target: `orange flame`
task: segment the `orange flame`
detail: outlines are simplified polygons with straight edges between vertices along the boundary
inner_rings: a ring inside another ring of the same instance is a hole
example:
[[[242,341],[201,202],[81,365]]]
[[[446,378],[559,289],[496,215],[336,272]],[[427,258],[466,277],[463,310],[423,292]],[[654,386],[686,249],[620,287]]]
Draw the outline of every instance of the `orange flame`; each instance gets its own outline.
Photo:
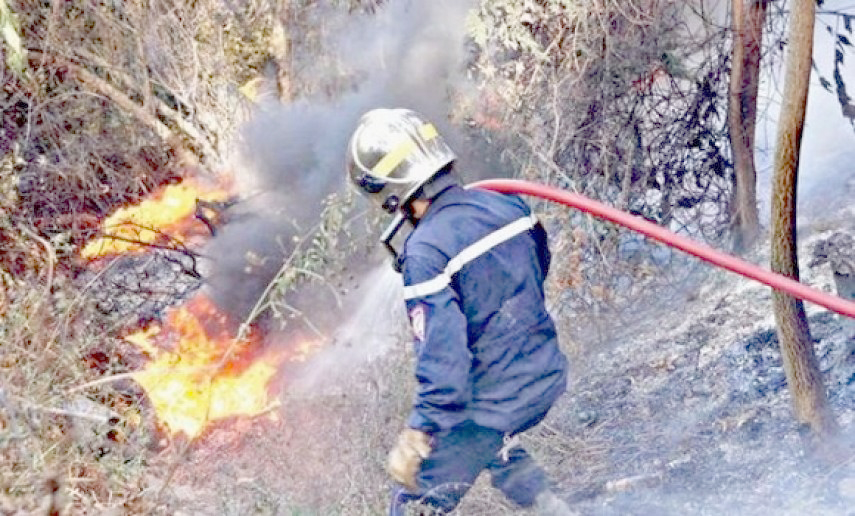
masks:
[[[170,238],[182,241],[190,235],[194,227],[198,228],[202,223],[194,218],[197,200],[214,201],[222,201],[230,198],[227,189],[220,187],[208,187],[198,181],[187,179],[180,183],[167,186],[139,204],[120,209],[104,221],[102,225],[103,236],[88,243],[81,251],[81,257],[88,259],[94,259],[110,255],[139,251],[147,244],[153,244],[164,241]]]
[[[252,416],[267,412],[273,406],[268,391],[268,387],[284,357],[282,353],[263,352],[259,350],[261,338],[254,332],[240,342],[231,337],[228,320],[206,296],[198,295],[186,304],[169,312],[164,328],[151,328],[125,337],[153,358],[144,369],[135,374],[135,379],[145,390],[161,422],[171,434],[183,433],[191,438],[199,436],[209,422],[237,416]]]
[[[278,403],[269,395],[270,385],[284,361],[304,361],[315,346],[309,342],[297,342],[291,351],[264,351],[260,334],[253,330],[239,341],[235,336],[236,325],[206,296],[199,294],[183,305],[169,310],[162,326],[154,325],[124,338],[151,358],[142,370],[133,373],[134,378],[144,389],[163,427],[170,434],[182,433],[191,438],[201,435],[209,423],[223,419],[268,413]],[[81,252],[82,257],[92,260],[109,255],[145,251],[146,244],[164,243],[171,239],[183,240],[188,246],[211,234],[196,216],[197,200],[224,201],[231,197],[226,187],[207,187],[194,179],[185,179],[182,183],[168,186],[137,205],[121,209],[105,220],[102,226],[104,236],[87,244]]]

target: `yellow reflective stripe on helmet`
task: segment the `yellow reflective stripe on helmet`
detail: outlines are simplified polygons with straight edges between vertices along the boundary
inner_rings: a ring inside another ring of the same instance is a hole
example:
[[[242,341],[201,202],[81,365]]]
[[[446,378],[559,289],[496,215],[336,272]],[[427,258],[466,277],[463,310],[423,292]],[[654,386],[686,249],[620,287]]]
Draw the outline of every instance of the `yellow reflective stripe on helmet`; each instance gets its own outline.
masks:
[[[452,276],[461,270],[463,266],[477,258],[502,243],[534,227],[537,223],[537,217],[533,214],[516,220],[492,232],[465,248],[448,262],[443,272],[431,279],[418,284],[404,287],[403,292],[405,300],[428,296],[440,292],[450,284]]]
[[[431,123],[426,123],[419,128],[419,132],[421,136],[425,141],[429,141],[438,136],[438,133],[435,127]]]
[[[372,175],[379,177],[386,177],[402,162],[409,156],[416,147],[416,143],[409,137],[394,149],[387,153],[371,170]]]
[[[412,153],[416,148],[416,142],[411,138],[408,137],[383,157],[371,170],[371,174],[378,177],[386,177]],[[423,140],[429,141],[438,136],[436,128],[431,123],[426,123],[419,127],[418,132]]]

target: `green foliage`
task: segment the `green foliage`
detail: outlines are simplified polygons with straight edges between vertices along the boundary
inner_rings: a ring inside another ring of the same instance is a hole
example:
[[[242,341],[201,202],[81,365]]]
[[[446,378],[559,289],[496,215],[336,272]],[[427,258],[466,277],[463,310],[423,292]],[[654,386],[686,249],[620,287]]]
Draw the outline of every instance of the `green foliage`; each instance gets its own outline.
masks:
[[[329,7],[365,16],[383,3],[379,0],[236,2],[191,1],[22,3],[27,8],[13,14],[5,0],[0,0],[0,21],[7,67],[19,75],[27,69],[26,47],[45,51],[44,68],[31,69],[35,86],[7,83],[4,109],[21,109],[11,136],[21,144],[3,158],[0,179],[0,258],[18,261],[28,274],[0,270],[3,350],[5,391],[30,404],[14,416],[25,426],[31,405],[51,409],[61,405],[68,390],[103,376],[127,371],[128,363],[113,363],[102,373],[82,366],[80,358],[91,352],[122,353],[109,335],[116,332],[115,322],[89,305],[90,292],[79,293],[71,282],[50,283],[48,247],[61,252],[69,227],[80,232],[84,213],[102,214],[140,198],[183,169],[171,147],[118,103],[49,59],[52,51],[114,88],[196,150],[206,141],[217,150],[225,150],[241,115],[236,87],[265,74],[272,60],[282,59],[298,93],[337,93],[352,83],[324,47]],[[680,3],[633,0],[479,0],[466,25],[477,52],[470,70],[481,86],[472,109],[480,120],[492,118],[490,134],[523,177],[560,185],[638,213],[664,224],[708,224],[716,230],[727,190],[727,163],[721,150],[720,85],[725,85],[720,34],[698,43],[683,36]],[[413,379],[408,363],[399,356],[394,364],[378,363],[369,380],[384,387],[331,399],[309,445],[328,439],[340,455],[336,464],[366,466],[366,478],[330,480],[331,487],[306,486],[307,497],[344,514],[379,512],[386,499],[381,457],[395,433],[411,399],[401,386]],[[627,240],[616,228],[575,213],[570,215],[538,206],[541,217],[553,229],[554,268],[551,276],[563,289],[554,296],[560,310],[589,311],[594,287],[608,304],[627,283],[643,289],[639,275],[666,276],[646,262],[618,263]],[[279,244],[287,258],[249,319],[265,313],[286,324],[302,306],[294,300],[309,291],[336,299],[335,277],[355,250],[351,195],[327,197],[318,224]],[[147,475],[145,435],[130,435],[134,445],[98,458],[86,441],[62,436],[68,418],[52,417],[39,421],[7,472],[33,492],[43,468],[82,464],[93,476],[78,472],[71,479],[80,498],[106,500],[138,495],[136,481]],[[102,384],[84,392],[91,401],[125,414],[134,411],[117,386]],[[296,512],[310,502],[289,503],[277,492],[263,493],[261,510]],[[329,467],[320,460],[300,462],[302,450],[292,450],[294,477],[313,464]],[[44,245],[20,229],[11,216],[43,231]],[[351,416],[340,435],[328,430],[344,413]],[[314,399],[306,405],[306,415],[317,412]],[[705,220],[694,216],[712,205]],[[70,310],[78,298],[86,310]],[[573,290],[575,301],[561,295]]]
[[[235,84],[243,84],[263,71],[264,66],[271,58],[270,40],[273,33],[273,27],[276,22],[273,11],[267,6],[253,2],[242,2],[233,10],[221,10],[208,17],[204,17],[195,36],[198,43],[202,45],[221,45],[229,67],[222,72]]]
[[[253,322],[267,311],[285,327],[290,319],[296,318],[318,336],[324,337],[320,329],[314,325],[314,321],[290,302],[291,297],[304,289],[312,289],[323,288],[331,297],[334,303],[338,302],[338,295],[334,286],[330,284],[332,277],[346,266],[346,260],[356,245],[350,233],[351,229],[347,215],[352,212],[354,197],[351,191],[344,195],[330,194],[324,200],[318,224],[299,235],[295,235],[290,242],[278,242],[287,254],[284,263],[269,284],[247,318],[247,323]],[[245,324],[242,331],[249,329]]]

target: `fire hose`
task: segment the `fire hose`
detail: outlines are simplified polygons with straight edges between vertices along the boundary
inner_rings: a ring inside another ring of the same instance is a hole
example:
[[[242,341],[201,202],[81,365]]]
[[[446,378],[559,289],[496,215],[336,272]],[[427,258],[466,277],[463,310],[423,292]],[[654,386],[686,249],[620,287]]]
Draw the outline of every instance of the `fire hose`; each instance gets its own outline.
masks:
[[[635,215],[616,209],[581,195],[557,188],[522,180],[491,179],[476,182],[468,186],[504,193],[530,195],[578,209],[597,217],[620,225],[647,236],[722,268],[756,281],[800,299],[814,303],[844,316],[855,318],[855,303],[808,286],[788,277],[771,271],[678,234]]]

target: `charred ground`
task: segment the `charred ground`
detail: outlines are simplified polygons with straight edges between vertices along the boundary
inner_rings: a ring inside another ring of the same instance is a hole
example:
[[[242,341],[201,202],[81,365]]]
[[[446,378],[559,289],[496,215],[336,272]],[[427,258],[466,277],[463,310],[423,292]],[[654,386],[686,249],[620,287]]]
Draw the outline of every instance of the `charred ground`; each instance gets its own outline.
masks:
[[[838,315],[808,305],[810,324],[832,406],[842,430],[830,456],[794,421],[774,326],[769,289],[727,272],[696,264],[703,281],[656,293],[660,302],[635,302],[599,319],[599,328],[590,324],[594,317],[565,322],[564,343],[574,365],[570,388],[544,423],[524,436],[526,444],[549,471],[562,495],[585,515],[770,514],[850,515],[855,497],[855,470],[851,434],[855,419],[855,359],[853,335]],[[383,472],[384,457],[408,409],[411,389],[409,348],[405,327],[374,324],[369,331],[352,333],[327,351],[328,356],[349,357],[344,365],[336,360],[319,361],[315,371],[310,361],[282,390],[283,407],[278,420],[215,428],[196,444],[174,479],[172,507],[193,514],[381,514],[384,510],[388,480]],[[517,514],[482,477],[457,512],[462,515]],[[804,264],[815,242],[852,226],[823,225],[803,228]],[[829,266],[803,267],[802,281],[833,293],[834,283]],[[378,311],[392,310],[397,299],[369,289],[358,293]],[[760,252],[749,258],[761,264],[767,259]]]

